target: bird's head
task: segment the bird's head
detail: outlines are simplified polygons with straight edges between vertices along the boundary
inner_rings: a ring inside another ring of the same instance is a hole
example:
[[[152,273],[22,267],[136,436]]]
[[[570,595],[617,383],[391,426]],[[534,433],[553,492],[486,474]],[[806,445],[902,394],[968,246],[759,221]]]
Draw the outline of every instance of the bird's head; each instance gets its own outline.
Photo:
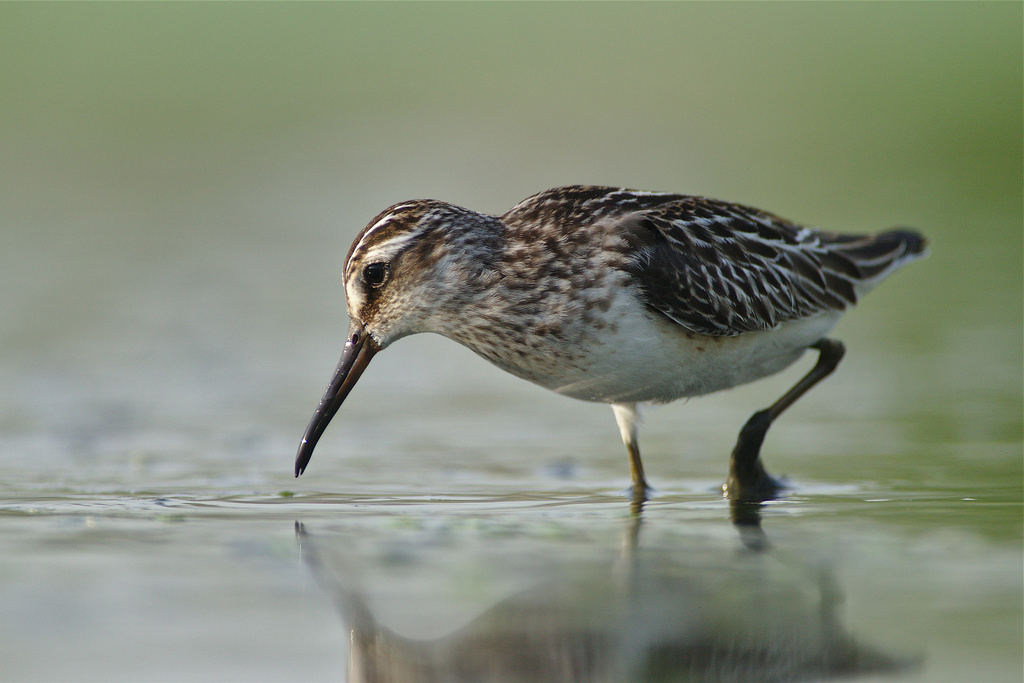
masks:
[[[303,472],[321,435],[375,354],[400,338],[419,332],[435,332],[446,334],[448,326],[470,290],[476,290],[489,253],[493,255],[495,240],[500,239],[500,220],[436,200],[415,200],[394,205],[374,218],[356,237],[345,260],[344,281],[350,325],[342,355],[334,375],[307,428],[297,453],[295,476]]]

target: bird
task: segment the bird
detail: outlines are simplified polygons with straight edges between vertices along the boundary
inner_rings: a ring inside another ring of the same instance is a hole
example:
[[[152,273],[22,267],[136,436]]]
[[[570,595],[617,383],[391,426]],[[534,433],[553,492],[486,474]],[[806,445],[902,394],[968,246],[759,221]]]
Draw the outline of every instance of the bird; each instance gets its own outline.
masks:
[[[639,450],[639,407],[731,389],[780,372],[813,348],[818,354],[816,365],[772,405],[755,413],[742,427],[730,457],[730,471],[722,491],[735,502],[776,499],[785,486],[765,470],[759,453],[770,424],[802,395],[834,371],[846,352],[843,343],[828,336],[848,308],[895,270],[928,254],[926,238],[914,230],[900,227],[873,235],[836,233],[809,228],[752,207],[700,196],[575,184],[546,190],[524,199],[502,215],[486,214],[432,198],[399,202],[377,215],[357,234],[344,260],[343,277],[350,326],[338,366],[304,433],[296,455],[295,476],[304,473],[319,439],[376,353],[409,334],[436,333],[460,343],[504,371],[567,397],[610,405],[627,451],[633,504],[642,505],[650,493]]]

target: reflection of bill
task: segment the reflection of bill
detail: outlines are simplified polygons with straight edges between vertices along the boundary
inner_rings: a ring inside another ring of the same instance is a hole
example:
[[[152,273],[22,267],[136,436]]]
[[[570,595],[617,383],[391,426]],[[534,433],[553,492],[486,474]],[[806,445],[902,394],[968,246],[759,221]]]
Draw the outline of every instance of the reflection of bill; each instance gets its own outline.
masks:
[[[640,518],[633,518],[618,562],[552,563],[552,575],[558,576],[495,604],[464,627],[443,637],[425,641],[397,635],[376,620],[361,590],[354,585],[348,561],[333,557],[327,537],[311,538],[300,523],[295,523],[302,554],[323,589],[333,598],[350,632],[349,683],[548,681],[806,681],[895,672],[913,667],[915,660],[881,653],[858,644],[844,629],[836,613],[841,600],[831,572],[818,567],[795,570],[762,553],[726,553],[719,562],[689,561],[689,554],[639,551]]]

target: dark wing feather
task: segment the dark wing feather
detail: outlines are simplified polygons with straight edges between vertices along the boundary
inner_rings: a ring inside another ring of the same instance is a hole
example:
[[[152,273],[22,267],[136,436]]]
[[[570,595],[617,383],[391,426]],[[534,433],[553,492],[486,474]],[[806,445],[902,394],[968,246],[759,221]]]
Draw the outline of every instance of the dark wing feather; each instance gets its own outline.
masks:
[[[831,310],[842,310],[856,303],[858,289],[867,288],[907,258],[924,252],[924,239],[911,231],[894,231],[876,236],[848,236],[823,233],[807,229],[765,212],[735,204],[696,197],[677,196],[662,204],[624,217],[623,226],[633,256],[626,268],[641,286],[648,306],[689,330],[712,336],[733,336],[752,331],[771,329],[781,324]]]

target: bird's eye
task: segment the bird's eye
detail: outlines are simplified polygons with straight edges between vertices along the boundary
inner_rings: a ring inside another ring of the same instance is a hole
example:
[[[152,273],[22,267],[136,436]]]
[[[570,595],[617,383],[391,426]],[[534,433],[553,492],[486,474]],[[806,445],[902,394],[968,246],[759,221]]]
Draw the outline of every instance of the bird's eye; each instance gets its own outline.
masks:
[[[372,287],[377,288],[383,285],[387,278],[389,273],[389,269],[386,263],[380,262],[376,262],[365,265],[363,272],[363,276],[366,283]]]

